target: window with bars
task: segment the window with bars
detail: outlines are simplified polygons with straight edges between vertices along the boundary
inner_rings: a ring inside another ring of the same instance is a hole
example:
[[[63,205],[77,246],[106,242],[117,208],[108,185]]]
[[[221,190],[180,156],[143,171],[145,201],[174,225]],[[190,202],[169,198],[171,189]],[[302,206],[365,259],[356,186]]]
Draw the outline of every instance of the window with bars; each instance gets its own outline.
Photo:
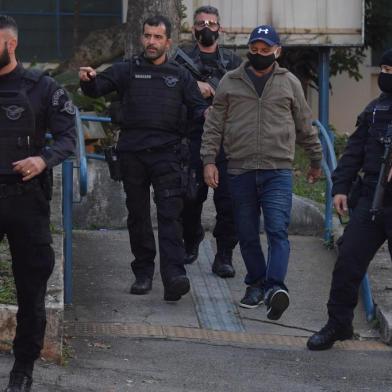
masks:
[[[0,12],[14,17],[19,27],[19,44],[17,52],[18,59],[22,61],[31,61],[42,62],[63,60],[71,56],[76,45],[91,31],[108,27],[121,23],[122,19],[122,0],[107,1],[99,0],[36,0],[32,1],[18,0],[0,0]]]

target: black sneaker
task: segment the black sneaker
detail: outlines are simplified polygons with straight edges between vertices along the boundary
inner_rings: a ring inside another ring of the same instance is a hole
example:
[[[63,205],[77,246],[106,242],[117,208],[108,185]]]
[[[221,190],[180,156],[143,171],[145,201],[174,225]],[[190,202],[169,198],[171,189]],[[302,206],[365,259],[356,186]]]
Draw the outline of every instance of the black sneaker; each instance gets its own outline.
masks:
[[[251,285],[246,288],[246,291],[244,297],[240,300],[239,305],[241,307],[249,309],[255,308],[257,307],[264,302],[264,288],[259,285]]]
[[[279,319],[282,315],[289,305],[289,297],[288,293],[285,289],[281,288],[274,288],[269,290],[267,294],[267,302],[266,300],[267,308],[267,318],[275,321]]]
[[[353,330],[352,326],[348,327],[338,327],[326,324],[319,332],[314,334],[309,338],[307,342],[307,346],[309,350],[323,350],[330,349],[336,341],[342,341],[347,339],[351,339],[353,335]]]
[[[199,250],[200,243],[204,240],[205,233],[203,228],[202,232],[199,237],[196,241],[190,244],[185,244],[185,249],[186,253],[184,261],[184,264],[192,264],[198,258]]]
[[[32,382],[33,382],[32,378],[28,376],[23,373],[13,372],[11,372],[8,386],[5,390],[4,392],[30,392],[31,390]]]

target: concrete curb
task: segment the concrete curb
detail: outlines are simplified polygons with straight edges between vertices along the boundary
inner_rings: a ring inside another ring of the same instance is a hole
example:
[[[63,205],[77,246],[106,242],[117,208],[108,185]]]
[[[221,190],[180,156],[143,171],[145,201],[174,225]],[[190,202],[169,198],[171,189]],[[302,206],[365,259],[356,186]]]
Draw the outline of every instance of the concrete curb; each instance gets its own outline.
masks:
[[[61,171],[61,167],[57,167],[54,171],[54,190],[51,205],[52,214],[51,219],[51,223],[55,233],[52,233],[53,241],[52,245],[55,253],[55,267],[48,284],[46,299],[47,322],[44,348],[40,355],[47,360],[61,362],[62,352],[63,326],[64,313],[63,290],[63,264],[64,260],[63,251],[62,212],[62,203],[61,184],[62,178]],[[15,334],[17,306],[0,304],[0,350],[9,352],[12,347],[12,341]]]

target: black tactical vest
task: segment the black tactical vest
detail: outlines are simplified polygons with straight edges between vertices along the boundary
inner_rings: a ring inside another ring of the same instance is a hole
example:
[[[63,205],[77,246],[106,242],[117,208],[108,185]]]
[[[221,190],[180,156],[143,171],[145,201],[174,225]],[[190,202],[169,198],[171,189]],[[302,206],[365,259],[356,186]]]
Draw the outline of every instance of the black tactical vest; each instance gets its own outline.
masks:
[[[134,59],[130,64],[130,87],[123,97],[122,107],[123,123],[124,130],[130,130],[153,129],[176,133],[181,132],[184,115],[183,94],[183,89],[179,66],[170,62],[160,65],[156,65],[144,63]]]
[[[367,114],[369,125],[369,136],[365,148],[365,161],[363,166],[365,172],[377,174],[379,172],[381,165],[381,161],[384,151],[384,147],[383,140],[386,135],[391,136],[392,132],[392,96],[381,96],[375,103],[372,111]]]
[[[28,95],[28,91],[33,87],[43,74],[42,72],[30,71],[26,70],[19,83],[14,90],[5,91],[0,89],[0,175],[15,175],[13,168],[12,162],[18,161],[37,154],[37,148],[38,144],[35,136],[36,126],[35,114],[30,102]]]

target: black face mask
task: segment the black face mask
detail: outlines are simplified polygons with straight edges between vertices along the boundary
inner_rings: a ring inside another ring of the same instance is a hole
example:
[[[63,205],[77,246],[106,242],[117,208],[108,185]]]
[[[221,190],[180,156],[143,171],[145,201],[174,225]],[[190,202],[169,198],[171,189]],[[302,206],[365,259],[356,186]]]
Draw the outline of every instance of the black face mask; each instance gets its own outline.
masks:
[[[201,30],[195,30],[195,36],[198,42],[202,45],[206,47],[212,46],[217,40],[219,36],[219,32],[217,31],[214,32],[207,27],[206,27]]]
[[[274,52],[270,55],[265,56],[258,54],[253,54],[249,52],[248,51],[247,56],[253,68],[258,71],[261,71],[266,69],[272,65],[276,59]]]
[[[392,93],[392,74],[381,72],[378,77],[378,83],[380,90],[386,93]]]
[[[0,69],[1,69],[10,64],[11,60],[9,55],[7,47],[7,43],[5,41],[4,45],[4,49],[1,55],[0,56]]]

